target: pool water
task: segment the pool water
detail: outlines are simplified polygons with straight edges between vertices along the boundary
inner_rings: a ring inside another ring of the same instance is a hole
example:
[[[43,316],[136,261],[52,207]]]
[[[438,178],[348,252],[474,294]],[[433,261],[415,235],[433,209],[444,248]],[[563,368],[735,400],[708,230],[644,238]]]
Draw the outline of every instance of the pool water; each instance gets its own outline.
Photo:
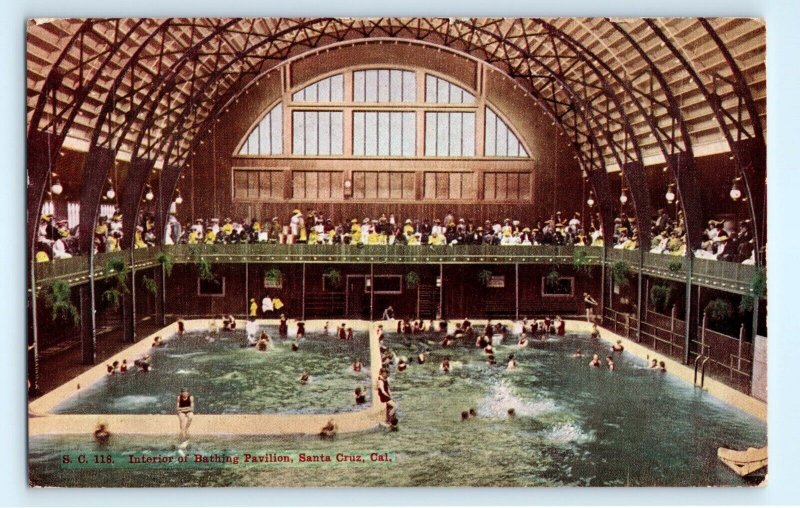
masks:
[[[133,365],[134,358],[128,358],[129,371],[110,375],[84,389],[55,407],[52,412],[62,414],[173,414],[177,395],[181,387],[186,387],[194,396],[197,414],[333,413],[358,409],[353,402],[353,390],[358,386],[370,387],[368,332],[355,333],[352,341],[340,341],[332,335],[308,334],[300,341],[297,353],[291,350],[292,339],[279,339],[276,327],[262,327],[270,337],[272,345],[265,353],[252,347],[240,347],[246,340],[245,331],[221,332],[210,343],[208,333],[190,332],[181,337],[173,336],[160,347],[151,350],[151,371],[139,373]],[[360,373],[353,372],[351,366],[355,358],[360,358],[365,367]],[[304,370],[310,373],[310,381],[303,386],[298,381]]]
[[[304,467],[169,469],[169,474],[159,475],[148,469],[104,469],[102,475],[58,467],[61,454],[70,450],[91,450],[97,448],[89,436],[53,436],[30,439],[30,475],[32,484],[83,486],[602,486],[727,486],[747,484],[716,459],[717,447],[746,448],[766,445],[766,424],[669,375],[647,369],[644,361],[626,353],[616,354],[617,371],[587,367],[592,352],[607,356],[608,346],[579,335],[535,341],[520,351],[513,344],[496,347],[497,367],[487,366],[480,350],[466,345],[441,350],[436,336],[405,337],[388,334],[385,342],[399,355],[412,358],[419,347],[430,349],[425,365],[412,364],[406,372],[391,372],[391,387],[398,404],[399,430],[338,436],[333,442],[301,437],[197,437],[191,444],[193,451],[207,451],[290,450],[314,453],[358,450],[395,452],[397,459],[392,465],[377,467]],[[114,436],[104,450],[125,452],[169,450],[177,439],[166,435],[161,438],[141,436]],[[449,375],[438,371],[438,362],[447,354],[453,367]],[[519,365],[515,371],[505,371],[505,358],[514,351]],[[474,407],[478,417],[461,422],[460,412]],[[584,358],[572,357],[577,346],[583,348]],[[509,419],[507,409],[514,408],[517,415]]]

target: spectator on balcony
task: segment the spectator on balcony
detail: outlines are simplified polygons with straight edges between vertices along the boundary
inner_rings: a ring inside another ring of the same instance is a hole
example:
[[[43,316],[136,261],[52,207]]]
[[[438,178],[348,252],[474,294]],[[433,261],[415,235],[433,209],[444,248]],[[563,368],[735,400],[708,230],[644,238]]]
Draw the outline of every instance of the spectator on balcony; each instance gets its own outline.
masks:
[[[68,250],[70,235],[70,231],[67,225],[67,221],[59,221],[58,226],[58,239],[52,244],[53,259],[64,259],[73,257]]]
[[[134,248],[137,249],[146,248],[147,244],[144,242],[143,235],[144,228],[141,226],[136,226],[134,237]]]

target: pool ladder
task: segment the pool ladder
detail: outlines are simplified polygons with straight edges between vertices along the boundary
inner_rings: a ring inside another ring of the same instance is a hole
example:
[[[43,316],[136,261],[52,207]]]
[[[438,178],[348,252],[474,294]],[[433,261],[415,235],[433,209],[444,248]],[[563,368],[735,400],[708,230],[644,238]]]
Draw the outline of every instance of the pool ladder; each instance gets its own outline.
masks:
[[[694,385],[703,388],[704,384],[706,365],[710,358],[710,357],[701,354],[696,357],[694,364]],[[698,370],[700,374],[700,382],[698,385]]]

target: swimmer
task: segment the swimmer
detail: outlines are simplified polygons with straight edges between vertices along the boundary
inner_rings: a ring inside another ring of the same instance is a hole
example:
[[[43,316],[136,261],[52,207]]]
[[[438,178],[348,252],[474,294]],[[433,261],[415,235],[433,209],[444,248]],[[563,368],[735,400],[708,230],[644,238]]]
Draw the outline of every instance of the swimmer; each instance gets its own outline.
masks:
[[[577,348],[574,354],[573,353],[573,357],[579,358],[583,356],[581,348]]]
[[[338,327],[337,328],[337,335],[339,339],[344,340],[346,339],[346,325],[347,324],[343,323]]]
[[[398,372],[402,372],[405,371],[408,366],[408,365],[407,361],[405,357],[400,357],[397,363],[397,368]]]
[[[326,321],[324,325],[322,330],[322,334],[326,336],[329,334],[329,322]]]
[[[322,440],[331,440],[335,438],[336,434],[336,425],[333,419],[329,419],[327,423],[321,430],[319,435]]]
[[[511,418],[515,417],[516,415],[515,409],[513,408],[509,408],[507,411],[508,417]]]
[[[358,405],[365,404],[366,402],[366,395],[363,390],[362,387],[357,387],[354,392],[355,404]]]
[[[178,331],[178,335],[181,336],[185,333],[185,325],[183,321],[179,319],[177,322]]]
[[[154,339],[152,345],[151,343],[151,347],[159,347],[163,345],[162,340],[160,336],[156,336]]]
[[[209,323],[208,327],[209,333],[213,335],[218,333],[219,329],[217,323],[215,319],[212,319]]]
[[[477,416],[477,413],[475,409],[474,408],[470,408],[469,410],[469,414],[470,418],[473,418]]]
[[[111,435],[107,429],[107,425],[104,423],[98,423],[93,435],[94,438],[97,443],[102,446],[107,445]]]
[[[114,368],[111,364],[107,364],[107,372],[109,375],[113,375],[114,373]]]
[[[594,367],[599,368],[601,364],[601,362],[598,354],[594,354],[591,360],[588,365],[591,367]]]
[[[287,320],[284,313],[280,315],[279,328],[279,336],[284,337],[288,336],[288,325]]]
[[[617,340],[617,342],[611,347],[612,352],[622,352],[624,349],[624,347],[621,340]]]
[[[492,366],[496,365],[496,360],[494,354],[489,354],[486,358],[487,365]]]
[[[481,335],[480,335],[476,341],[476,348],[485,348],[490,342],[488,338],[485,334]]]
[[[262,352],[267,351],[268,347],[268,340],[266,339],[262,336],[258,341],[256,344],[256,350]]]
[[[379,372],[377,387],[379,401],[383,404],[385,404],[386,417],[386,421],[390,422],[394,409],[388,378],[388,372],[385,368],[381,368]]]
[[[354,336],[354,333],[352,327],[347,327],[346,332],[346,340],[353,340]]]
[[[656,359],[655,358],[651,360],[651,363],[649,367],[650,369],[654,369],[658,368],[658,363]]]
[[[420,351],[417,356],[417,360],[420,365],[424,364],[426,360],[425,357],[425,353],[424,351]]]
[[[565,334],[565,322],[560,316],[556,316],[555,326],[556,328],[556,335],[559,336],[564,336]]]
[[[363,367],[362,362],[361,364],[360,358],[356,358],[355,362],[352,365],[352,370],[355,372],[361,372]]]
[[[461,414],[461,421],[465,421],[469,419],[469,415],[468,411],[462,411]]]
[[[488,343],[484,348],[484,354],[487,355],[493,355],[494,353],[493,347],[490,342],[489,345]]]
[[[181,389],[176,401],[176,411],[179,419],[180,427],[180,436],[182,440],[188,439],[188,430],[193,417],[195,400],[193,396],[189,394],[188,390],[185,387]]]
[[[445,347],[449,347],[455,344],[455,338],[451,335],[447,334],[440,342],[440,346]]]
[[[237,325],[235,317],[232,315],[228,315],[229,325],[229,329],[233,331],[234,330],[235,330]]]
[[[445,374],[449,373],[450,369],[450,364],[449,357],[444,357],[443,361],[440,364],[440,370],[444,372]]]
[[[508,355],[508,360],[506,370],[514,370],[517,366],[517,364],[513,354]]]
[[[299,379],[300,384],[303,385],[307,384],[309,381],[310,376],[308,372],[304,371],[301,375]]]
[[[299,346],[297,342],[295,342],[297,341],[293,342],[291,346],[291,350],[294,352],[296,352],[299,350]]]
[[[598,330],[597,324],[593,324],[592,327],[591,338],[594,339],[599,339],[600,337],[599,328]]]
[[[304,337],[305,331],[305,323],[302,321],[298,321],[297,324],[297,330],[296,335],[297,339],[300,339]]]
[[[529,342],[525,333],[522,333],[519,338],[517,346],[523,348],[527,347]]]
[[[607,356],[606,361],[609,372],[615,370],[615,362],[614,362],[612,357],[611,356]]]
[[[666,369],[665,363],[664,361],[660,361],[659,364],[659,368],[660,372],[665,373],[666,373],[667,370]]]
[[[128,367],[126,359],[123,359],[120,365],[120,367],[119,369],[121,373],[127,372]]]
[[[143,373],[149,372],[150,368],[150,364],[149,362],[150,356],[146,355],[139,359],[134,361],[134,365],[139,369],[139,372],[145,372]]]

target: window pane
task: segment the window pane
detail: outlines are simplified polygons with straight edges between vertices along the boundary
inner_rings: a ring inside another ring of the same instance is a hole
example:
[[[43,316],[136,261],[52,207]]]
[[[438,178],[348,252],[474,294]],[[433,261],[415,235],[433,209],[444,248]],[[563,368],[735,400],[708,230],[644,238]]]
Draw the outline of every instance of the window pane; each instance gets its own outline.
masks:
[[[316,155],[318,152],[318,141],[317,137],[318,133],[318,116],[317,112],[305,112],[305,154],[310,155]]]
[[[440,172],[442,173],[437,173],[436,196],[437,198],[446,199],[449,197],[449,184],[450,182],[448,173]]]
[[[403,146],[402,151],[402,155],[407,157],[416,156],[416,113],[412,112],[407,112],[402,115],[403,120],[402,139]]]
[[[343,155],[343,112],[339,111],[331,113],[331,140],[330,144],[331,146],[330,150],[332,155]]]
[[[389,80],[390,78],[390,102],[402,102],[403,80],[403,76],[401,70],[391,70]]]
[[[475,113],[462,113],[463,124],[462,129],[462,156],[475,156]]]
[[[303,199],[306,197],[305,186],[305,172],[294,172],[293,179],[293,197],[299,199]]]
[[[526,173],[521,173],[519,180],[519,187],[520,191],[519,195],[519,199],[529,201],[531,198],[531,178],[530,174]]]
[[[272,111],[271,115],[271,154],[283,154],[283,117],[282,104],[279,103]]]
[[[378,85],[377,78],[378,72],[374,70],[365,71],[365,102],[377,102],[378,94]]]
[[[449,145],[450,149],[449,154],[451,156],[462,156],[461,146],[462,147],[462,113],[450,113],[450,128]]]
[[[485,154],[488,156],[494,156],[496,153],[496,115],[488,108],[486,108],[485,113]]]
[[[449,83],[443,80],[437,78],[437,88],[438,86],[437,95],[437,103],[449,103]]]
[[[365,115],[365,155],[369,156],[373,156],[377,155],[377,112],[367,112]]]
[[[329,155],[331,152],[331,120],[330,122],[331,112],[319,112],[318,136],[319,146],[319,155]]]
[[[377,180],[377,172],[366,172],[366,197],[369,199],[375,199],[377,196],[377,187],[378,189]]]
[[[331,101],[336,102],[344,102],[344,97],[343,76],[342,74],[331,77],[330,91]]]
[[[377,173],[378,179],[377,190],[377,194],[379,199],[387,199],[390,197],[389,188],[389,174],[385,172],[380,172],[382,173]]]
[[[317,177],[318,184],[318,194],[317,194],[319,198],[328,198],[332,197],[332,191],[331,172],[317,172],[318,178]]]
[[[461,198],[461,181],[462,175],[458,173],[451,173],[449,176],[449,199],[457,199]]]
[[[437,88],[436,79],[433,75],[426,75],[425,90],[425,102],[436,103],[436,98]]]
[[[364,151],[365,136],[364,127],[364,118],[365,114],[362,112],[353,112],[353,154],[359,156],[364,156]]]
[[[330,91],[331,77],[323,80],[318,83],[318,90],[317,90],[319,102],[330,102]]]
[[[270,141],[271,125],[271,115],[268,114],[261,122],[257,128],[258,134],[259,154],[270,154],[271,152]]]
[[[390,173],[390,198],[395,199],[401,199],[403,196],[402,192],[403,188],[402,181],[403,173]]]
[[[234,171],[234,199],[247,199],[247,171]]]
[[[448,146],[449,142],[449,115],[446,113],[437,113],[437,147],[436,156],[447,156],[449,152]]]
[[[392,112],[390,115],[390,148],[389,155],[394,156],[399,156],[403,155],[402,151],[403,141],[403,117],[404,113],[396,112]]]
[[[365,182],[366,174],[363,172],[353,172],[353,197],[357,199],[363,199],[365,196]]]
[[[425,156],[436,156],[436,134],[437,130],[436,113],[426,112],[425,117]]]
[[[461,190],[461,199],[475,199],[477,195],[477,191],[475,185],[475,179],[473,174],[469,173],[461,173],[462,177]]]
[[[364,71],[357,71],[353,73],[354,102],[365,102],[365,75]]]
[[[507,156],[507,144],[508,130],[504,123],[498,119],[497,126],[497,135],[496,156]]]
[[[403,72],[403,102],[417,102],[416,93],[416,73],[412,71]]]
[[[377,115],[378,119],[377,126],[378,147],[377,151],[378,155],[384,156],[389,155],[390,141],[390,123],[389,112],[378,112]]]
[[[424,173],[424,197],[427,199],[432,199],[436,198],[436,173]]]
[[[305,125],[303,112],[295,111],[292,116],[293,118],[293,154],[305,154]]]
[[[519,145],[517,139],[513,133],[509,129],[508,142],[508,148],[507,152],[508,156],[516,157],[519,153],[518,149]]]
[[[389,70],[378,70],[378,102],[388,102],[390,90],[389,89],[389,80],[390,74]]]
[[[403,177],[403,199],[413,199],[415,196],[415,183],[414,178],[415,178],[413,173],[406,173]]]
[[[251,133],[249,137],[247,142],[248,150],[248,154],[254,155],[259,153],[259,144],[258,146],[259,138],[259,126],[257,125],[255,129]]]

